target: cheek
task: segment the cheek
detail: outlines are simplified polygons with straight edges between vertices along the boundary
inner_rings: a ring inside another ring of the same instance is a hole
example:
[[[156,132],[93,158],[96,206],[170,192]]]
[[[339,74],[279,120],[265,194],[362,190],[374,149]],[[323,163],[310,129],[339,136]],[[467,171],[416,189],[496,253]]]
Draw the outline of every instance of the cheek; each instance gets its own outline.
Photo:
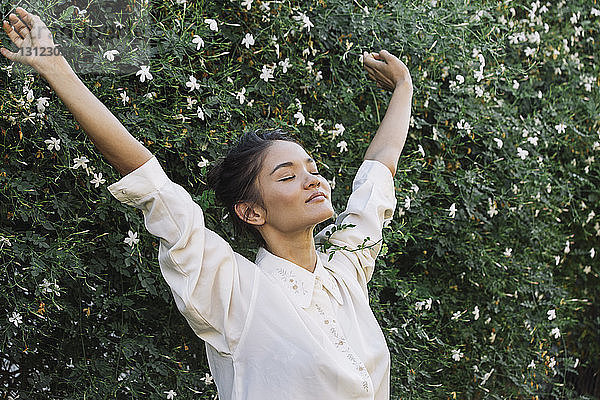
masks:
[[[276,187],[270,190],[267,195],[266,199],[266,205],[268,210],[272,213],[286,213],[290,207],[297,207],[298,201],[299,201],[298,194],[293,191],[292,188]]]

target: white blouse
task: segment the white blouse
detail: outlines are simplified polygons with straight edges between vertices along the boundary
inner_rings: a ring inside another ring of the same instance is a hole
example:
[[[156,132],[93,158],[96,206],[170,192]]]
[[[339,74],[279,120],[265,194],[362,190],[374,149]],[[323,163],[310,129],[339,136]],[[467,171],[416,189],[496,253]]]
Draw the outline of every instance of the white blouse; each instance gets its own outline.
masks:
[[[317,250],[317,265],[313,273],[260,247],[254,263],[237,253],[224,239],[205,227],[203,211],[184,188],[169,179],[154,155],[150,160],[107,188],[118,201],[142,210],[147,230],[160,239],[158,255],[161,272],[172,291],[177,307],[194,331],[205,343],[210,369],[222,400],[305,400],[389,399],[390,373],[390,354],[381,329],[370,308],[367,289],[382,242],[382,229],[392,218],[396,205],[394,181],[390,170],[379,161],[365,160],[356,173],[346,210],[314,237],[316,244],[324,242],[328,231],[335,225],[354,224],[334,232],[329,241],[338,246],[329,262],[330,248],[324,253]]]

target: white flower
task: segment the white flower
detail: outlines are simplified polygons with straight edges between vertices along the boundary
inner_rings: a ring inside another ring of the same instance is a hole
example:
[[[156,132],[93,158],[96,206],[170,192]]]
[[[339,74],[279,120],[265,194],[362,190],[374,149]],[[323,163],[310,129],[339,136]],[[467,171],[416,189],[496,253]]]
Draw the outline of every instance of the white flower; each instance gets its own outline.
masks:
[[[556,318],[556,310],[554,309],[552,309],[548,311],[547,310],[548,320],[552,320]]]
[[[17,312],[13,312],[11,317],[9,317],[9,322],[13,323],[17,328],[22,322],[22,316]]]
[[[484,386],[487,381],[490,377],[494,371],[496,369],[492,368],[488,373],[484,374],[483,378],[480,384],[480,385]]]
[[[340,141],[336,146],[340,148],[340,153],[347,151],[347,143],[344,141]]]
[[[473,312],[472,312],[474,316],[474,319],[477,320],[478,320],[480,316],[480,312],[478,306],[475,306],[475,308]]]
[[[465,79],[462,75],[458,74],[456,77],[456,79],[460,85],[461,84],[464,83]]]
[[[136,73],[136,76],[140,75],[140,82],[145,82],[146,79],[150,80],[154,78],[153,77],[149,70],[150,67],[145,65],[141,65],[143,66],[140,66],[140,70]]]
[[[483,70],[477,70],[479,71],[474,71],[474,76],[477,80],[477,82],[481,81],[484,77],[483,72]]]
[[[465,356],[464,355],[461,351],[457,349],[453,349],[452,352],[452,358],[456,361],[460,361],[461,358]]]
[[[451,318],[453,320],[457,320],[462,314],[462,312],[460,311],[458,311],[454,313],[453,314]]]
[[[593,16],[600,16],[600,10],[593,8],[592,7],[591,14]]]
[[[209,163],[209,161],[205,158],[202,156],[201,155],[201,160],[198,164],[198,167],[206,167]]]
[[[518,81],[514,80],[513,81],[513,89],[517,90],[518,89],[520,85]]]
[[[218,31],[218,25],[216,20],[212,19],[205,19],[204,22],[208,24],[209,24],[210,29],[216,32]]]
[[[558,339],[561,335],[560,331],[558,327],[556,327],[552,329],[550,334],[556,338],[554,339]]]
[[[13,245],[12,244],[9,239],[4,237],[0,236],[0,242],[2,245],[0,248],[1,249],[4,244],[7,244],[9,247]]]
[[[405,201],[403,207],[406,209],[410,209],[411,201],[410,197],[407,196],[405,199]]]
[[[49,105],[48,100],[50,99],[47,97],[41,97],[37,99],[37,109],[39,113],[44,113],[45,109],[45,107]]]
[[[517,147],[517,152],[519,157],[524,160],[526,159],[529,153],[527,150],[522,149],[519,147]]]
[[[204,121],[205,119],[205,115],[201,107],[199,105],[197,108],[197,114],[198,118]]]
[[[51,138],[44,141],[47,145],[48,143],[48,150],[53,150],[53,148],[57,150],[57,151],[60,150],[60,139],[57,139],[53,137],[51,137]]]
[[[427,310],[430,310],[432,305],[432,300],[433,299],[429,298],[428,299],[424,301],[420,301],[416,303],[415,304],[415,309],[418,311],[422,310],[423,308]]]
[[[502,148],[503,144],[503,141],[502,140],[498,138],[494,138],[493,140],[495,141],[498,147],[498,148]]]
[[[488,198],[489,209],[488,212],[487,212],[490,217],[490,218],[498,214],[498,212],[496,206],[496,201],[492,202],[491,198]]]
[[[573,13],[570,19],[570,21],[573,25],[577,23],[578,21],[578,19],[580,15],[579,11],[577,14]]]
[[[507,257],[510,257],[512,253],[512,248],[506,248],[503,254]]]
[[[242,6],[247,8],[248,11],[249,9],[250,11],[253,0],[243,0],[241,4]]]
[[[303,13],[299,12],[299,15],[297,16],[293,16],[293,20],[294,19],[298,21],[302,21],[303,24],[302,29],[307,28],[307,31],[310,32],[310,28],[314,26],[310,20],[308,16],[307,16]]]
[[[418,191],[421,189],[417,186],[419,185],[413,184],[411,186],[411,191],[415,191],[413,192],[418,193]]]
[[[243,104],[245,100],[245,97],[246,89],[244,88],[243,87],[241,91],[236,93],[235,96],[240,102],[240,104]]]
[[[456,204],[454,203],[450,206],[449,211],[449,215],[451,218],[455,218],[456,212]]]
[[[191,75],[189,76],[189,80],[190,81],[186,82],[186,86],[190,88],[190,92],[194,90],[198,90],[200,87],[199,83],[197,83],[197,79],[193,76]]]
[[[528,47],[525,50],[525,55],[528,57],[532,56],[534,53],[535,55],[536,49]]]
[[[561,122],[560,124],[556,125],[555,124],[555,128],[559,134],[562,133],[564,133],[567,126]]]
[[[594,258],[595,254],[595,250],[596,249],[592,248],[589,253],[591,258]]]
[[[136,231],[135,233],[130,230],[128,232],[128,237],[124,239],[124,243],[128,244],[132,247],[139,242],[139,239],[137,237],[138,235]]]
[[[43,283],[39,285],[42,293],[53,293],[57,295],[58,296],[60,296],[60,289],[56,282],[50,282],[46,279],[43,279]]]
[[[193,99],[189,96],[187,96],[186,100],[188,104],[187,104],[186,108],[189,110],[191,110],[194,104],[195,105],[198,101],[195,99]]]
[[[304,125],[305,123],[305,118],[301,111],[297,111],[294,115],[294,118],[298,119],[297,120],[297,124],[301,124]]]
[[[435,126],[431,129],[433,132],[433,140],[437,140],[441,137],[438,134],[439,132]]]
[[[193,38],[192,43],[196,43],[197,45],[196,49],[199,50],[200,48],[205,46],[205,44],[203,40],[200,36],[196,35],[194,35]]]
[[[205,377],[199,379],[205,381],[206,386],[207,385],[211,385],[209,384],[213,383],[213,378],[210,374],[206,373],[205,372]]]
[[[83,167],[84,169],[88,169],[87,164],[89,161],[84,155],[83,157],[74,159],[74,165],[70,168],[74,169],[78,169],[79,167]]]
[[[102,173],[97,173],[99,174],[93,173],[94,177],[94,179],[89,182],[93,184],[94,184],[96,188],[101,184],[105,183],[105,179],[102,178]]]
[[[533,359],[531,362],[527,367],[528,368],[535,368],[535,364]]]
[[[107,59],[109,61],[114,61],[114,56],[120,53],[119,52],[118,50],[110,50],[105,52],[104,51],[103,57]]]
[[[555,364],[556,366],[556,361],[554,357],[551,357],[551,359],[548,365],[551,369],[554,369]]]
[[[170,389],[167,393],[166,391],[164,392],[167,396],[165,397],[169,400],[172,400],[177,395],[175,391],[171,390]]]
[[[490,343],[494,343],[496,337],[496,333],[494,332],[492,332],[489,338],[490,342]]]
[[[287,58],[283,61],[279,61],[279,63],[278,63],[283,69],[283,73],[286,73],[288,69],[291,65],[289,62],[289,58]]]
[[[475,86],[475,89],[476,97],[482,97],[484,95],[484,91],[482,87],[478,86]]]
[[[127,96],[126,91],[119,93],[124,105],[131,99]]]
[[[565,250],[564,248],[564,253],[567,254],[570,252],[570,243],[568,239],[566,242]]]
[[[273,73],[275,68],[271,68],[267,65],[263,65],[262,70],[260,77],[262,79],[266,82],[269,82],[269,78],[270,79],[274,77]]]
[[[461,119],[457,124],[457,128],[459,129],[461,129],[465,130],[469,135],[471,132],[471,126],[468,122],[463,119]]]
[[[536,136],[532,136],[534,137],[529,137],[528,136],[527,141],[535,146],[537,146],[538,142],[538,137]]]
[[[242,40],[241,44],[246,46],[248,48],[256,43],[255,42],[253,35],[250,33],[246,33],[245,37]]]
[[[329,130],[328,132],[333,134],[332,140],[333,139],[337,136],[342,135],[345,131],[345,126],[344,128],[343,124],[337,123],[334,125],[334,129]]]
[[[425,158],[425,152],[422,146],[419,143],[418,148],[418,152],[420,152],[423,158],[424,156]]]
[[[553,257],[555,258],[555,265],[558,265],[560,262],[560,256],[556,255],[558,256]]]

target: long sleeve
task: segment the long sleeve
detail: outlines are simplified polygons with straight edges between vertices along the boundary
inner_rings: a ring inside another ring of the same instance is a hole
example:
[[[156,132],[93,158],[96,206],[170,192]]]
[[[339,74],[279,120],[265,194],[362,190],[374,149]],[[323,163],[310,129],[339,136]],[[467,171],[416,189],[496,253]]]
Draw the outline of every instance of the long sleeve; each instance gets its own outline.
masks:
[[[323,229],[315,236],[315,243],[319,244],[327,241],[326,233],[332,230],[334,226],[338,229],[340,225],[352,224],[356,226],[335,231],[328,239],[335,247],[327,249],[327,254],[334,252],[333,259],[337,258],[340,262],[335,264],[348,266],[348,270],[356,277],[366,293],[366,286],[372,276],[376,259],[382,246],[382,230],[391,220],[397,203],[393,178],[389,169],[379,161],[373,160],[364,160],[357,172],[353,181],[351,194],[347,203],[346,209],[337,217],[336,221]],[[368,237],[363,250],[351,251],[360,247]],[[337,245],[346,249],[336,249]]]
[[[186,190],[168,178],[155,156],[144,164],[108,187],[111,194],[121,202],[142,210],[147,231],[160,239],[158,257],[162,275],[170,287],[177,306],[197,335],[222,353],[231,354],[240,338],[248,311],[257,269],[255,264],[234,251],[224,239],[205,227],[203,211]]]

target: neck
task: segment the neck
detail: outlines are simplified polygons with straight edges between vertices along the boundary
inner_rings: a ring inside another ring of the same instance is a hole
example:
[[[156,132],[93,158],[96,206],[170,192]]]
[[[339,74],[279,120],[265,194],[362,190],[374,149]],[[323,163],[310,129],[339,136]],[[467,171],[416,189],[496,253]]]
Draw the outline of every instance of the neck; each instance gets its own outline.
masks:
[[[317,255],[313,235],[314,226],[308,230],[292,234],[281,234],[265,238],[267,245],[267,250],[277,256],[292,262],[295,264],[304,268],[310,272],[314,272],[317,260]]]

